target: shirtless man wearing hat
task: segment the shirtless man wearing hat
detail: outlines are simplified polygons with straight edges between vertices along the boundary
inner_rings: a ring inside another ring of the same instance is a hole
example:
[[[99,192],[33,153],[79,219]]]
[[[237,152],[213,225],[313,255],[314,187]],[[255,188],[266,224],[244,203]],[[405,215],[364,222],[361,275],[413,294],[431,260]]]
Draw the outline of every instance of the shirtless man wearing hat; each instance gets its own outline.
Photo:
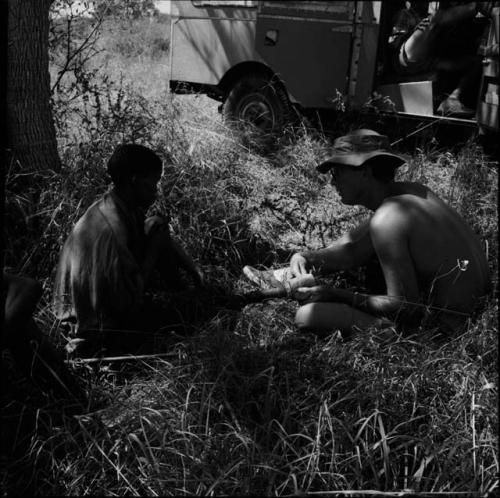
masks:
[[[331,183],[338,191],[344,204],[364,206],[374,212],[369,219],[322,250],[298,252],[293,255],[288,268],[271,271],[260,271],[248,266],[242,270],[248,278],[263,288],[283,287],[301,304],[294,319],[299,329],[323,334],[338,330],[348,333],[356,329],[380,328],[395,325],[403,329],[416,327],[424,322],[438,325],[442,330],[450,332],[464,325],[481,297],[488,293],[490,284],[487,261],[479,239],[456,211],[446,204],[423,184],[394,181],[395,169],[405,162],[402,157],[391,152],[387,137],[370,130],[363,129],[336,139],[329,158],[316,168],[321,173],[331,173]],[[339,270],[353,269],[368,264],[374,256],[378,259],[385,279],[386,294],[363,294],[349,290],[316,284],[315,277],[327,275]]]

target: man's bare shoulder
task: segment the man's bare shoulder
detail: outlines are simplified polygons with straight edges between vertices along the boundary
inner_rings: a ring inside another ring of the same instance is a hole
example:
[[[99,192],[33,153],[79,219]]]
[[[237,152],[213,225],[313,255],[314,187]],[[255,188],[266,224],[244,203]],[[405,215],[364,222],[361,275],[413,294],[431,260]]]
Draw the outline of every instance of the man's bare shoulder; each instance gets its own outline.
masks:
[[[400,182],[395,184],[393,195],[386,198],[373,215],[372,220],[375,226],[389,222],[405,222],[412,218],[416,211],[421,210],[424,205],[437,197],[428,187],[418,183]]]
[[[370,221],[370,232],[388,229],[392,229],[403,226],[408,222],[411,217],[410,210],[407,201],[399,196],[397,197],[393,197],[386,199],[380,207],[373,214]]]

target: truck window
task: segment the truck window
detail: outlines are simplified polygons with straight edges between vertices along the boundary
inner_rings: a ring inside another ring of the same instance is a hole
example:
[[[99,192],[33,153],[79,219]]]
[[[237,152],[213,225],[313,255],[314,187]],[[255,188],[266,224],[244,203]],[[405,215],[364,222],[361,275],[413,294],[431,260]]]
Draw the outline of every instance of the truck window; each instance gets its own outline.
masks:
[[[258,4],[258,0],[192,0],[192,4],[196,7],[224,7],[255,8]]]
[[[318,1],[314,0],[304,1],[274,1],[262,1],[262,13],[267,14],[287,16],[312,17],[338,17],[344,15],[347,19],[353,10],[353,2],[345,1]]]

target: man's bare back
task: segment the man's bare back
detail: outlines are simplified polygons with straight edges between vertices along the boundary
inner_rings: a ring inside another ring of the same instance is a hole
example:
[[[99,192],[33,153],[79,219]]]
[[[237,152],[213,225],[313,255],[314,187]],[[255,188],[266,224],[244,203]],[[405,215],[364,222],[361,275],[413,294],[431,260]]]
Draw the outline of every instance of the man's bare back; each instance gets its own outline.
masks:
[[[404,238],[400,243],[407,242],[409,254],[414,266],[417,287],[420,291],[422,299],[436,307],[468,313],[473,311],[477,299],[487,293],[490,283],[486,258],[479,239],[456,211],[443,202],[429,189],[421,184],[399,182],[393,184],[393,196],[387,198],[374,214],[372,218],[382,217],[390,224],[394,217],[398,218]],[[385,227],[379,227],[383,232]]]

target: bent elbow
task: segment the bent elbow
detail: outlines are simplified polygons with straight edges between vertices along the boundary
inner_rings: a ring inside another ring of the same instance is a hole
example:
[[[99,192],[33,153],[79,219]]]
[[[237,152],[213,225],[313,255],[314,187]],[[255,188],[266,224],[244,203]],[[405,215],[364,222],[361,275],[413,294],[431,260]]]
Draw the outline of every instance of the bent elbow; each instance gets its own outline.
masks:
[[[403,323],[407,325],[413,325],[417,324],[421,322],[424,316],[424,308],[417,306],[413,302],[411,303],[404,299],[402,302],[392,304],[387,306],[387,311],[385,316],[389,316],[396,322]]]

